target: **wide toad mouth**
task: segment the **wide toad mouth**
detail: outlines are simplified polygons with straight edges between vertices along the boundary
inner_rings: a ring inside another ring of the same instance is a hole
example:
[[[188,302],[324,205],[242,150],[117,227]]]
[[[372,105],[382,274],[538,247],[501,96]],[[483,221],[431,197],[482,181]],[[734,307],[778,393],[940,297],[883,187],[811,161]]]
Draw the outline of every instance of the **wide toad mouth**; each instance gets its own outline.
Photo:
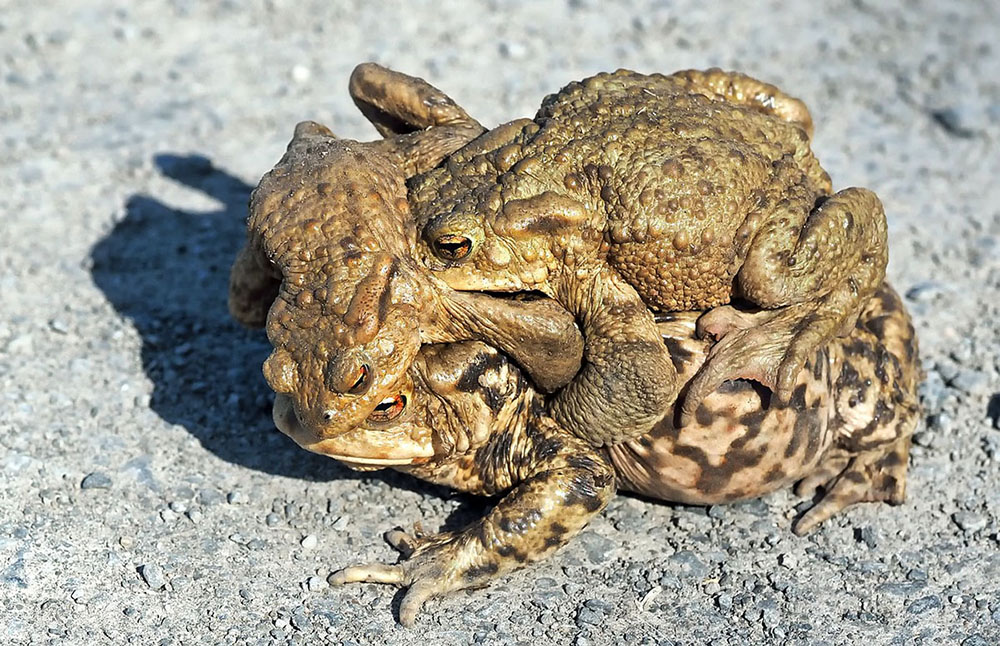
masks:
[[[339,454],[328,452],[323,452],[323,455],[347,463],[363,465],[384,466],[391,466],[408,465],[412,464],[416,461],[426,459],[417,457],[407,458],[374,458],[362,457]]]
[[[291,398],[285,395],[277,394],[273,410],[273,419],[277,428],[292,439],[301,447],[312,452],[330,457],[351,466],[374,468],[411,465],[425,462],[434,456],[434,450],[430,441],[423,442],[412,437],[401,428],[374,429],[366,428],[357,428],[330,438],[323,438],[308,430],[300,421],[295,413]]]

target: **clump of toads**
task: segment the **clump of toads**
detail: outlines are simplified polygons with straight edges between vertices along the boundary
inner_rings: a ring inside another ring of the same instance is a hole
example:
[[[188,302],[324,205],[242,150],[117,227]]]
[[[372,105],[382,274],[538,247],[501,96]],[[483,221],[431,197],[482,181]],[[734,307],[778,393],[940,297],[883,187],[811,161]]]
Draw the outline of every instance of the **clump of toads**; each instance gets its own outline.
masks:
[[[862,188],[836,191],[810,149],[812,120],[804,104],[768,84],[737,73],[686,71],[666,76],[620,71],[574,82],[544,100],[536,116],[486,129],[439,90],[416,78],[364,63],[351,75],[350,95],[385,139],[373,142],[344,141],[316,122],[299,123],[285,155],[251,195],[247,242],[232,269],[229,302],[231,313],[246,326],[265,326],[274,350],[263,371],[275,393],[275,425],[302,446],[360,469],[391,468],[475,494],[504,496],[488,515],[461,531],[412,536],[397,529],[386,536],[406,557],[400,563],[349,567],[330,576],[333,583],[372,581],[408,586],[399,619],[409,625],[428,597],[478,585],[557,550],[601,511],[617,488],[690,504],[714,504],[759,496],[798,481],[798,493],[816,501],[792,528],[801,535],[856,501],[902,502],[911,434],[920,412],[915,391],[920,374],[914,330],[898,296],[884,281],[887,252],[885,216],[877,196]]]

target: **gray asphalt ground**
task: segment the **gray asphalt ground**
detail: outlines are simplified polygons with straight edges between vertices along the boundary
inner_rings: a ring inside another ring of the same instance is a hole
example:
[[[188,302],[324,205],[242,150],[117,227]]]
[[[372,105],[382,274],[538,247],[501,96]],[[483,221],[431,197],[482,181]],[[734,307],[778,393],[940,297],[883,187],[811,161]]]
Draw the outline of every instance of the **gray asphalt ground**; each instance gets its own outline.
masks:
[[[1000,386],[997,330],[1000,277],[1000,11],[996,2],[600,2],[588,0],[476,4],[454,0],[397,3],[260,0],[144,2],[0,0],[0,643],[7,644],[714,644],[956,644],[984,646],[1000,643]],[[362,477],[299,449],[271,427],[269,393],[258,369],[269,349],[262,334],[243,331],[226,316],[225,291],[229,264],[240,244],[248,189],[280,156],[296,121],[315,118],[347,137],[374,138],[345,92],[351,67],[369,59],[425,77],[489,125],[533,113],[542,97],[574,79],[623,66],[648,72],[717,65],[762,77],[805,99],[818,123],[814,147],[838,188],[859,184],[878,191],[889,215],[892,256],[888,272],[914,313],[928,379],[922,390],[928,416],[916,438],[905,505],[856,507],[805,539],[788,531],[800,501],[787,492],[738,506],[687,509],[620,495],[584,535],[549,560],[487,588],[432,602],[413,630],[395,624],[399,593],[389,586],[326,587],[327,573],[352,562],[394,559],[381,534],[396,525],[459,526],[481,514],[488,503],[390,473]]]

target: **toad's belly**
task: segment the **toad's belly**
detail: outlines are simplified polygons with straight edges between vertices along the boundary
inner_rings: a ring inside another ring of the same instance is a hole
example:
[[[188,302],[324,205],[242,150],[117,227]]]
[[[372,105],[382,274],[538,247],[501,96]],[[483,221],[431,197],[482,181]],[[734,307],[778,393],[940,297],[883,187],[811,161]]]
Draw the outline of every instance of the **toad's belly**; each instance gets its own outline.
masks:
[[[799,391],[787,408],[769,404],[770,391],[747,381],[728,382],[704,402],[697,415],[697,422],[678,428],[673,417],[661,421],[650,433],[605,449],[619,476],[619,488],[664,500],[692,504],[715,504],[757,497],[789,485],[810,472],[833,440],[830,424],[830,397],[824,379],[817,379],[805,369],[797,387]]]

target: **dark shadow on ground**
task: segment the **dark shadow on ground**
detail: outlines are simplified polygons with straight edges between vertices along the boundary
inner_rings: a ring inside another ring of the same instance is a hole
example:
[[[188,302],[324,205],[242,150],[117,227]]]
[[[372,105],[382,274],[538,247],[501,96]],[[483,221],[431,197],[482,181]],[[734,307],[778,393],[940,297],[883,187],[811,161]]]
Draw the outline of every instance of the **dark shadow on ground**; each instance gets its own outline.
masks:
[[[153,160],[159,170],[168,177],[220,201],[220,210],[196,212],[173,208],[148,195],[134,195],[127,201],[125,217],[92,249],[93,280],[120,314],[130,319],[142,337],[141,357],[145,373],[155,385],[150,406],[165,421],[183,426],[210,452],[229,462],[267,473],[319,481],[346,478],[373,477],[403,488],[445,497],[449,491],[391,471],[360,475],[332,460],[303,451],[273,427],[270,410],[273,396],[262,377],[260,366],[271,350],[262,330],[245,330],[229,317],[226,304],[229,267],[245,237],[246,204],[252,187],[212,165],[206,157],[159,154]]]

